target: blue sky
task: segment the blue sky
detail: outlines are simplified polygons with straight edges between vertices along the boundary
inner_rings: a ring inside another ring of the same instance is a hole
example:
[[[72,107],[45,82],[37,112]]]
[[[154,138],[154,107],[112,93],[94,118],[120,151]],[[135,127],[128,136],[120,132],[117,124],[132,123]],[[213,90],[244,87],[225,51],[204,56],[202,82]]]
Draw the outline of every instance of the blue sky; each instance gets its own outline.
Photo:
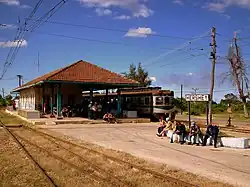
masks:
[[[246,63],[250,57],[250,8],[250,0],[221,0],[213,1],[185,0],[101,0],[70,0],[49,20],[54,23],[46,23],[38,29],[24,37],[24,41],[14,62],[0,82],[0,87],[4,87],[7,92],[17,86],[17,81],[14,77],[18,74],[22,74],[27,81],[48,72],[82,59],[119,73],[128,70],[128,64],[141,62],[151,76],[157,80],[152,84],[176,91],[176,96],[180,95],[180,84],[184,84],[184,90],[187,94],[194,88],[198,88],[201,93],[208,93],[210,86],[210,80],[211,63],[209,59],[210,48],[209,44],[211,40],[210,33],[211,27],[215,26],[217,30],[217,56],[225,57],[235,30],[239,39]],[[16,44],[12,42],[18,26],[18,16],[22,24],[32,10],[37,1],[21,0],[0,0],[0,24],[4,24],[0,29],[0,71],[11,47]],[[236,91],[230,83],[221,83],[220,75],[228,70],[228,64],[221,58],[216,67],[215,99],[219,100],[225,93]],[[55,5],[60,0],[44,0],[34,17],[38,18]],[[40,65],[39,72],[37,67],[38,51],[40,56]],[[84,25],[80,27],[65,25],[66,23]],[[27,25],[32,25],[32,19]],[[58,21],[64,24],[56,24]],[[92,28],[97,26],[99,29]]]

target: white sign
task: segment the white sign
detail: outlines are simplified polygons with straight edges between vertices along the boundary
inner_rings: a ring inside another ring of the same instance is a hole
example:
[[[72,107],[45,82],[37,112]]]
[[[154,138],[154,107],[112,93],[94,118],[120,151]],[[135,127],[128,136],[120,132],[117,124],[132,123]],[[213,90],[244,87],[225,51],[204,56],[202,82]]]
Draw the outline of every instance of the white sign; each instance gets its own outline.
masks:
[[[186,101],[209,101],[209,94],[186,94],[185,97]]]

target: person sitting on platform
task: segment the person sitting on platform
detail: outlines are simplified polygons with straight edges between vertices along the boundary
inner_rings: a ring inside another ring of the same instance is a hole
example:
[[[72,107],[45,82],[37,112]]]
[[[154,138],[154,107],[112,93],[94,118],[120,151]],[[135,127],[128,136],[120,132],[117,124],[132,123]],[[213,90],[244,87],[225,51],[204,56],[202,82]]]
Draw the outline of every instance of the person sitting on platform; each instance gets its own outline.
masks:
[[[197,146],[199,145],[199,141],[200,133],[201,133],[200,128],[196,123],[197,122],[192,122],[191,125],[189,133],[189,144],[196,144]],[[192,143],[192,139],[193,137],[193,141]]]
[[[161,137],[162,136],[166,136],[168,131],[171,130],[172,130],[173,123],[168,119],[170,118],[166,118],[166,121],[163,120],[163,116],[160,122],[160,127],[158,127],[158,132],[157,136]]]
[[[111,113],[107,113],[103,116],[103,120],[107,122],[108,123],[117,123],[116,120],[115,116]]]
[[[109,123],[109,113],[105,113],[107,114],[104,114],[103,119],[104,121]]]
[[[68,108],[65,106],[63,106],[61,113],[63,117],[68,117]]]
[[[217,146],[217,140],[219,132],[219,126],[218,126],[214,124],[210,125],[208,125],[203,141],[203,144],[201,145],[206,146],[207,142],[207,140],[209,137],[213,137],[212,138],[214,142],[214,148],[218,147]]]
[[[185,125],[181,123],[177,123],[175,127],[174,132],[171,138],[171,143],[173,143],[173,135],[176,134],[179,136],[179,142],[180,144],[184,144],[185,140],[184,139],[186,135],[186,129]]]
[[[113,113],[109,113],[109,122],[112,123],[117,123],[115,115]]]

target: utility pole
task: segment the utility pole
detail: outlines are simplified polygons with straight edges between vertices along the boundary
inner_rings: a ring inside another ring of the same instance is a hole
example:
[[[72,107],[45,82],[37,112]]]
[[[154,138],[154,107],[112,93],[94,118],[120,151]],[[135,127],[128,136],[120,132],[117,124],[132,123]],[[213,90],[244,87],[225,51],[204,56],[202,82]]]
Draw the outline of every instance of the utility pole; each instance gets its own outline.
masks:
[[[183,112],[182,108],[183,106],[183,85],[181,83],[181,116]]]
[[[2,96],[4,99],[5,95],[4,88],[2,88]]]
[[[196,96],[197,90],[199,90],[199,88],[198,88],[192,88],[192,90],[194,90]]]
[[[216,41],[216,28],[214,27],[212,27],[211,35],[212,41],[210,45],[212,50],[211,55],[212,63],[211,80],[210,94],[209,109],[209,124],[212,124],[212,110],[213,94],[215,78],[215,73],[216,57],[216,46],[217,48]]]
[[[38,73],[39,71],[40,62],[39,59],[39,51],[38,54],[38,65],[37,63],[38,67]]]

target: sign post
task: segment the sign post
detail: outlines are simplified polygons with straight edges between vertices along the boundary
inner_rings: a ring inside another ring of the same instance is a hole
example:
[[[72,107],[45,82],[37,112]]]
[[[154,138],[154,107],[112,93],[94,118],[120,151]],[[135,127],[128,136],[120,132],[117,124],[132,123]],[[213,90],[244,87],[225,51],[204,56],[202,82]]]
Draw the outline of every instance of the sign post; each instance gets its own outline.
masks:
[[[206,102],[207,110],[206,109],[207,116],[206,114],[207,120],[207,125],[208,123],[208,103],[210,99],[209,94],[187,94],[186,93],[185,98],[188,103],[188,107],[189,123],[189,128],[191,124],[191,116],[190,112],[191,112],[190,106],[190,102]]]

